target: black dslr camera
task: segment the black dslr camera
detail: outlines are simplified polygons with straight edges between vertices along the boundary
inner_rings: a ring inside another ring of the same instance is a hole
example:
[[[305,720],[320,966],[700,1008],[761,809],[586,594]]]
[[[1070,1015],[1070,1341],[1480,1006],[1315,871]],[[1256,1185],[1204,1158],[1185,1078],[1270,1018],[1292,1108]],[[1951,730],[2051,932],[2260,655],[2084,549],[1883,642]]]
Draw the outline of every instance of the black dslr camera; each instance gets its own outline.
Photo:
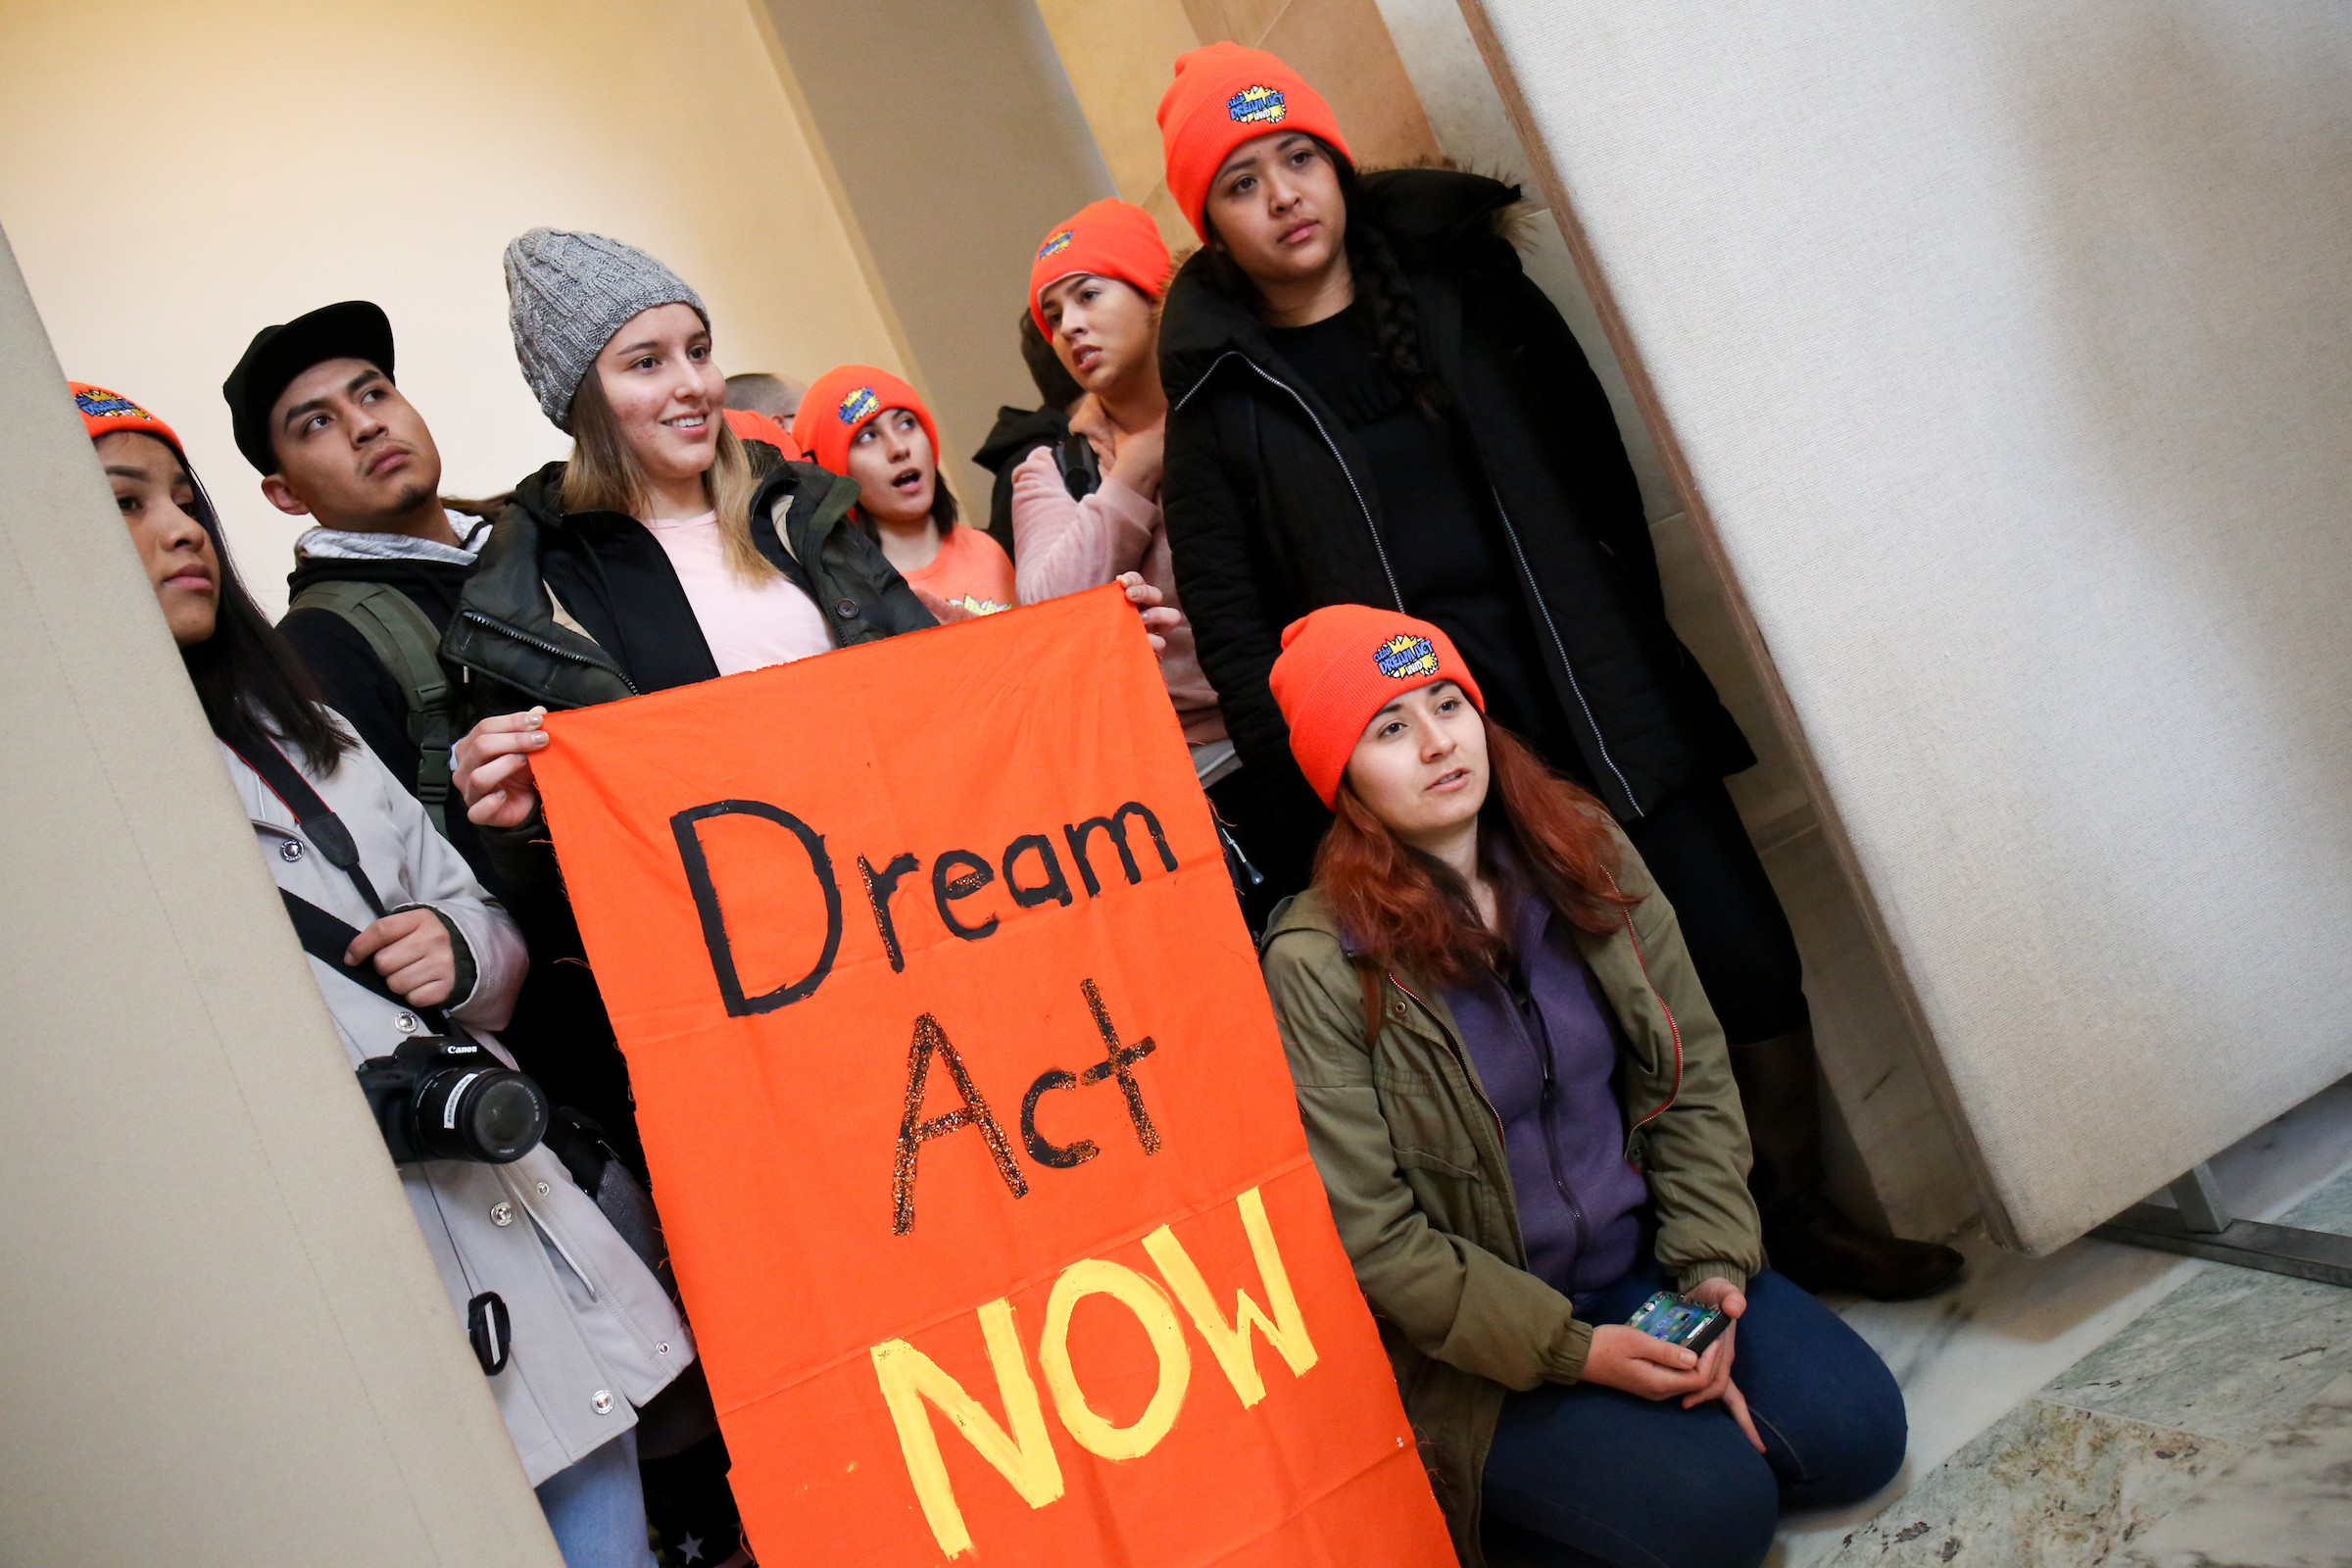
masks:
[[[464,1037],[425,1036],[405,1041],[392,1055],[368,1059],[356,1070],[359,1081],[396,1164],[440,1158],[504,1164],[519,1158],[540,1143],[549,1125],[550,1107],[544,1092],[529,1077],[510,1069],[484,1046]]]

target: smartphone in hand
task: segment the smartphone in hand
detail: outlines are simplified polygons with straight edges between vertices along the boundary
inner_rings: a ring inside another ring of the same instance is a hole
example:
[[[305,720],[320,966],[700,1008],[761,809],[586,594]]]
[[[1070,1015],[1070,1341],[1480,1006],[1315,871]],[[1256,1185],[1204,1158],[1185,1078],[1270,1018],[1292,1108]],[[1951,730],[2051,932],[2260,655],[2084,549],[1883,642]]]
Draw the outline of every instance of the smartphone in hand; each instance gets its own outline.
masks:
[[[1653,1338],[1688,1348],[1695,1354],[1703,1353],[1732,1322],[1721,1310],[1664,1289],[1651,1296],[1629,1321],[1629,1326]]]

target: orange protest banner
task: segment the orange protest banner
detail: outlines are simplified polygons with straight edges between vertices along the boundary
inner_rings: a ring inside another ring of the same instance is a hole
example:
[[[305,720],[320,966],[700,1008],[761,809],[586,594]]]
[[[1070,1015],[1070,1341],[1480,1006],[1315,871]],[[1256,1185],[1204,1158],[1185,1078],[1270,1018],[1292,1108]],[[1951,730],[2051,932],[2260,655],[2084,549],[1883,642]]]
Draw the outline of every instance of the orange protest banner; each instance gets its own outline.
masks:
[[[1304,1147],[1279,1039],[1202,794],[1135,613],[1114,588],[548,720],[552,743],[536,765],[564,876],[629,1068],[667,1238],[718,1406],[754,1548],[777,1563],[1275,1564],[1415,1568],[1453,1560],[1387,1364]]]

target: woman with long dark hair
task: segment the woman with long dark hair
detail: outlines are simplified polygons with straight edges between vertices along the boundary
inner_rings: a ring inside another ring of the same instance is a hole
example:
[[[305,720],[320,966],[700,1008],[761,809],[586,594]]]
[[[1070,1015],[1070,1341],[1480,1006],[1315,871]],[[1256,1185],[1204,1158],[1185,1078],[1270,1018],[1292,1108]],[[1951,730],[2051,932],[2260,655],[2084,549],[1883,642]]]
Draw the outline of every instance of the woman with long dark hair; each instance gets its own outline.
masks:
[[[1817,1074],[1800,960],[1788,921],[1722,781],[1755,758],[1670,624],[1638,489],[1603,390],[1558,313],[1526,276],[1506,233],[1518,190],[1492,179],[1433,168],[1359,174],[1329,106],[1274,56],[1223,43],[1183,56],[1159,111],[1169,189],[1205,243],[1171,283],[1161,324],[1162,374],[1169,400],[1164,502],[1181,596],[1252,788],[1281,796],[1259,809],[1292,822],[1293,855],[1269,867],[1277,883],[1300,886],[1323,814],[1284,757],[1283,724],[1265,683],[1284,624],[1322,605],[1382,604],[1434,621],[1453,636],[1504,724],[1607,806],[1682,910],[1694,961],[1728,1032],[1756,1148],[1755,1186],[1773,1254],[1796,1280],[1897,1298],[1940,1288],[1960,1267],[1955,1250],[1863,1232],[1823,1197]]]
[[[72,388],[113,492],[268,865],[299,923],[315,976],[354,1068],[452,1024],[495,1053],[524,974],[524,945],[505,910],[486,894],[409,791],[320,701],[310,674],[254,605],[230,564],[216,517],[173,430],[143,408],[103,387]],[[456,1311],[455,1332],[469,1334],[522,1465],[570,1568],[652,1568],[638,1469],[636,1413],[694,1361],[694,1346],[666,1294],[555,1154],[543,1144],[510,1160],[396,1156],[401,1184]],[[333,858],[346,846],[357,849],[356,876]],[[339,836],[318,818],[320,805],[341,824]]]
[[[1290,626],[1270,679],[1301,776],[1336,815],[1317,852],[1313,886],[1274,918],[1263,962],[1311,1151],[1466,1565],[1492,1530],[1545,1564],[1746,1568],[1764,1558],[1783,1509],[1851,1503],[1879,1490],[1901,1464],[1906,1431],[1899,1390],[1873,1352],[1831,1312],[1766,1266],[1755,1206],[1743,1183],[1749,1150],[1721,1029],[1694,975],[1674,909],[1599,802],[1550,771],[1485,710],[1481,686],[1443,628],[1394,612],[1339,605]],[[1650,1335],[1629,1322],[1662,1290],[1727,1321],[1702,1352]]]

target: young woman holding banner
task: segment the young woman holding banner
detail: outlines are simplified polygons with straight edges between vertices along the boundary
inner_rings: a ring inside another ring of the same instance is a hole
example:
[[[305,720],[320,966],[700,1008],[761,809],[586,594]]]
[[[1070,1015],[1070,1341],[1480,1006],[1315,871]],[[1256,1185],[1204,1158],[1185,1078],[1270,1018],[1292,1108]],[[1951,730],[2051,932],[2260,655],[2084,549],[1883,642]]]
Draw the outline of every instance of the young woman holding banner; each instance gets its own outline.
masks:
[[[550,741],[540,723],[547,710],[584,707],[808,657],[935,625],[935,618],[852,512],[861,497],[857,480],[740,438],[721,417],[725,393],[707,311],[696,292],[649,254],[604,236],[537,228],[515,239],[505,254],[512,329],[523,375],[549,419],[575,438],[572,457],[524,478],[484,548],[442,647],[471,672],[490,711],[456,747],[454,779],[531,944],[533,1035],[545,1048],[526,1064],[558,1101],[588,1112],[641,1176],[647,1175],[625,1067],[598,994],[542,818],[530,761]],[[1151,631],[1161,616],[1155,591],[1139,582],[1128,590]],[[714,1478],[696,1469],[677,1487],[709,1498]],[[674,1463],[699,1466],[700,1445]]]
[[[352,1065],[392,1054],[441,1015],[476,1032],[506,1027],[526,963],[520,936],[406,789],[318,698],[309,671],[254,606],[229,562],[213,512],[171,428],[144,409],[103,388],[75,384],[74,394],[155,594],[273,878],[334,944],[310,961]],[[397,1172],[462,1326],[481,1323],[473,1342],[512,1439],[569,1568],[652,1568],[638,1470],[636,1412],[691,1364],[695,1349],[662,1288],[544,1144],[504,1164],[458,1158],[404,1158]],[[342,825],[368,886],[327,859],[334,843],[320,808]]]
[[[1824,1198],[1817,1071],[1800,960],[1788,920],[1722,781],[1755,758],[1669,622],[1641,497],[1605,394],[1558,312],[1524,273],[1507,233],[1518,191],[1494,179],[1428,168],[1358,175],[1330,106],[1274,56],[1222,43],[1183,56],[1159,111],[1169,188],[1206,243],[1171,283],[1160,337],[1168,396],[1167,516],[1183,598],[1244,760],[1263,783],[1283,776],[1301,846],[1319,832],[1321,815],[1289,769],[1267,678],[1283,624],[1324,604],[1378,603],[1433,620],[1456,640],[1501,720],[1554,766],[1605,803],[1682,910],[1694,964],[1725,1024],[1756,1150],[1755,1186],[1774,1257],[1802,1283],[1899,1298],[1936,1290],[1959,1270],[1956,1250],[1864,1232]],[[1295,890],[1305,874],[1298,859],[1274,868]]]
[[[1743,1182],[1749,1151],[1722,1033],[1686,951],[1675,910],[1598,801],[1558,778],[1485,711],[1481,687],[1444,629],[1395,612],[1339,605],[1293,623],[1269,677],[1299,770],[1337,817],[1317,852],[1314,886],[1275,916],[1263,961],[1310,1146],[1359,1282],[1376,1315],[1464,1563],[1479,1563],[1482,1521],[1552,1563],[1740,1568],[1762,1561],[1781,1510],[1853,1502],[1883,1487],[1902,1461],[1906,1429],[1900,1393],[1878,1357],[1841,1321],[1766,1265],[1755,1207]],[[1732,1323],[1700,1355],[1635,1330],[1627,1320],[1660,1289],[1717,1307]]]

